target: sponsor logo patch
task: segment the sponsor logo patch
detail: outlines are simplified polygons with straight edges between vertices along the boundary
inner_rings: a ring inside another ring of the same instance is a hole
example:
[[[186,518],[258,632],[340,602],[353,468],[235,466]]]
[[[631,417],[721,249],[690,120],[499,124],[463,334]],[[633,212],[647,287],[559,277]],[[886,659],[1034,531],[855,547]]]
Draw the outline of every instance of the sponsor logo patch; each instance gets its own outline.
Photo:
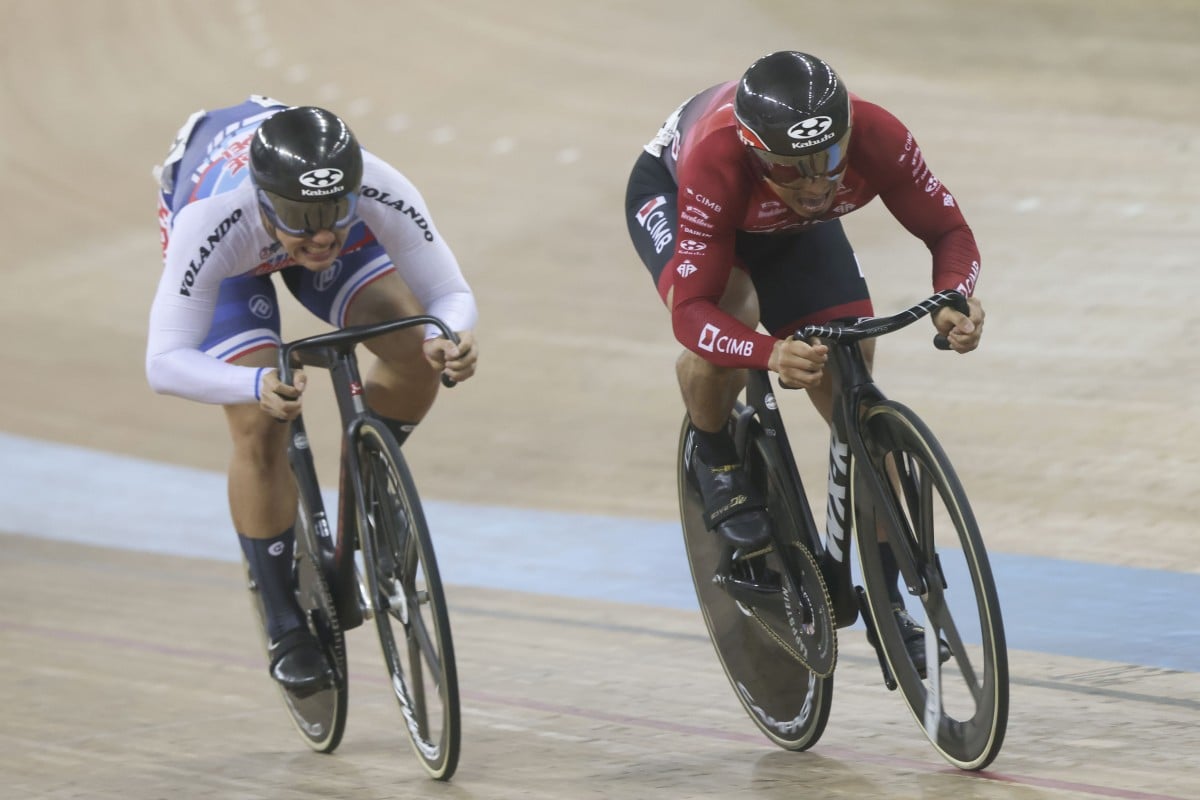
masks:
[[[376,188],[364,185],[361,190],[361,196],[390,207],[409,217],[417,227],[422,230],[424,239],[430,242],[434,241],[434,235],[427,220],[423,216],[415,207],[399,198],[392,198],[389,192],[383,191]]]
[[[708,322],[702,330],[697,345],[701,349],[709,352],[739,355],[748,357],[753,354],[754,346],[753,341],[736,339],[722,333],[720,329]]]
[[[183,276],[179,290],[179,295],[190,296],[190,290],[202,268],[217,246],[224,238],[232,227],[242,219],[243,213],[240,207],[228,217],[222,220],[207,238],[204,244],[200,246],[198,256],[191,261]]]
[[[635,214],[635,218],[640,226],[649,233],[656,252],[661,254],[673,240],[671,224],[663,207],[667,202],[665,195],[659,195],[646,202]]]

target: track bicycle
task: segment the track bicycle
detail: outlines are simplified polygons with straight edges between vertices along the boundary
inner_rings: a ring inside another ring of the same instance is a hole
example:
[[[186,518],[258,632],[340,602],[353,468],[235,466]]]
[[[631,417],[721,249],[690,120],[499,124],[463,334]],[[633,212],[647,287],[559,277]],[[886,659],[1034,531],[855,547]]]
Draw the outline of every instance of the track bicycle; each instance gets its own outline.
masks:
[[[869,373],[859,341],[897,331],[946,304],[966,313],[966,300],[959,292],[940,292],[898,314],[803,328],[795,337],[823,342],[831,349],[825,378],[834,380],[825,533],[818,531],[767,371],[750,370],[744,401],[736,404],[729,425],[745,470],[765,498],[773,529],[770,542],[755,552],[742,552],[705,527],[701,497],[691,472],[692,432],[685,416],[679,443],[678,480],[681,520],[691,573],[710,638],[737,697],[762,734],[785,750],[806,750],[819,741],[829,719],[837,655],[837,631],[862,619],[888,689],[899,692],[930,743],[947,761],[964,770],[982,770],[999,754],[1007,725],[1009,694],[1007,651],[999,601],[983,540],[965,493],[946,454],[926,424],[908,407],[886,398]],[[897,604],[925,629],[919,658],[910,653]],[[849,539],[855,539],[858,571],[852,571]],[[894,561],[899,573],[898,585],[883,564]],[[948,350],[945,337],[936,336],[934,344]]]
[[[430,534],[412,475],[392,431],[367,407],[355,349],[360,342],[404,328],[430,324],[455,343],[458,337],[439,319],[421,314],[372,325],[355,326],[286,343],[279,350],[280,381],[291,384],[294,366],[322,367],[330,373],[342,427],[336,527],[330,528],[302,415],[291,422],[288,456],[299,490],[295,556],[299,602],[335,673],[333,684],[302,697],[280,686],[286,707],[302,739],[317,752],[330,753],[339,745],[346,725],[348,684],[345,632],[373,618],[396,700],[418,760],[433,779],[449,780],[458,765],[461,731],[459,695],[449,616]],[[249,586],[267,644],[262,604],[252,578]]]

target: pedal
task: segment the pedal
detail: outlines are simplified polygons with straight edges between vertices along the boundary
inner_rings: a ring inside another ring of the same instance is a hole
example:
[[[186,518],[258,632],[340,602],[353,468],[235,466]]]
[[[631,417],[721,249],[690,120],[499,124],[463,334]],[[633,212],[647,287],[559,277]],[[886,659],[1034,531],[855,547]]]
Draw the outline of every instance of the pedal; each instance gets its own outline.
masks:
[[[356,568],[355,572],[356,576],[355,584],[357,591],[358,603],[360,614],[363,620],[369,620],[374,618],[374,612],[370,600],[369,590],[364,579]]]
[[[742,578],[728,577],[720,584],[734,599],[752,606],[777,598],[782,590],[782,585],[777,575],[774,575],[774,581],[749,580]]]
[[[361,599],[358,591],[352,589],[348,591],[339,591],[334,596],[336,610],[340,627],[344,632],[362,626],[364,619],[369,619],[364,613]]]
[[[885,685],[888,689],[893,691],[897,688],[898,684],[889,668],[869,611],[869,606],[865,591],[862,586],[855,586],[854,590],[857,597],[861,611],[861,615],[866,629],[867,640],[874,648],[882,673]]]
[[[840,629],[853,625],[858,619],[860,612],[859,600],[853,591],[845,591],[842,585],[843,580],[850,582],[849,574],[843,579],[837,566],[832,562],[832,558],[829,553],[825,551],[819,559],[820,568],[831,598],[831,609],[833,613],[835,627]]]
[[[713,581],[738,601],[752,606],[771,600],[776,600],[782,591],[782,575],[767,566],[765,555],[770,552],[770,547],[747,554],[743,554],[725,546]]]

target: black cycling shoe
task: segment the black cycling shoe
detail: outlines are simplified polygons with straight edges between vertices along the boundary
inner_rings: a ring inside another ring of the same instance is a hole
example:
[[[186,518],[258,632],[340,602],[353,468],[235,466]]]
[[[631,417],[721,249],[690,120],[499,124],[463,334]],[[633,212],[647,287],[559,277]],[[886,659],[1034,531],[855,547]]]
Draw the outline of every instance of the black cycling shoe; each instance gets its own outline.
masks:
[[[307,627],[300,627],[287,632],[270,644],[270,673],[273,679],[291,693],[302,698],[333,685],[335,676],[317,639]]]
[[[925,644],[925,630],[907,611],[903,606],[893,605],[894,614],[911,661],[922,680],[927,677]],[[951,653],[948,643],[943,640],[939,640],[939,660],[942,664],[949,660]],[[872,630],[868,627],[867,640],[873,646],[879,646]]]
[[[728,542],[744,552],[752,552],[769,544],[771,537],[771,525],[764,501],[751,484],[748,477],[740,464],[712,467],[704,463],[694,450],[692,456],[692,471],[703,499],[705,525],[710,530],[715,530]]]
[[[926,660],[925,629],[902,607],[894,607],[894,613],[911,660],[919,675],[923,679],[927,677]],[[948,643],[943,640],[939,640],[939,662],[944,663],[949,660],[951,653]]]

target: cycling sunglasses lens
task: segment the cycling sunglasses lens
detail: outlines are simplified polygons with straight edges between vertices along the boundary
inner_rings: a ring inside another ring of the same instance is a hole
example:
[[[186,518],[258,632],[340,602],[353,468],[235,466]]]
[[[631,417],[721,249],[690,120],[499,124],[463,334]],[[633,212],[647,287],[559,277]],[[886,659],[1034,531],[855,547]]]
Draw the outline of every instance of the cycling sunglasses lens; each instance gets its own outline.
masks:
[[[349,226],[354,221],[358,198],[357,193],[350,193],[332,201],[310,202],[293,201],[259,189],[259,201],[271,222],[278,228],[289,235],[298,236],[309,235],[318,231],[338,229]]]
[[[835,144],[815,153],[796,156],[782,156],[755,148],[751,148],[762,164],[766,176],[773,182],[782,186],[792,186],[815,180],[834,180],[840,177],[848,165],[847,150],[849,135],[848,131]]]

